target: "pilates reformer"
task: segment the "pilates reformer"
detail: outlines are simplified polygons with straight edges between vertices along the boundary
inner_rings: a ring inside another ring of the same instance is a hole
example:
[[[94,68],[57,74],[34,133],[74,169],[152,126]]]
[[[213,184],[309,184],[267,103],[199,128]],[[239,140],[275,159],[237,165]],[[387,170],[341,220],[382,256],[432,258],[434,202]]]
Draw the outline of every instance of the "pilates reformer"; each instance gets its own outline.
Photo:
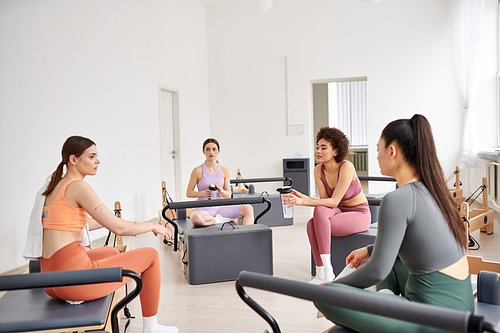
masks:
[[[378,210],[381,202],[383,198],[387,193],[386,191],[385,193],[373,194],[365,193],[365,197],[366,197],[369,205],[370,211],[372,218],[372,224],[378,221]],[[359,181],[371,181],[392,182],[396,182],[396,179],[392,177],[380,176],[358,176]],[[395,187],[397,188],[397,183]]]
[[[35,332],[39,331],[64,332],[80,332],[87,331],[107,333],[109,324],[112,332],[119,333],[118,313],[131,301],[138,296],[142,289],[142,280],[139,274],[130,270],[124,270],[120,267],[67,271],[21,274],[0,276],[0,291],[7,291],[0,299],[0,332]],[[136,282],[136,287],[127,295],[123,299],[119,300],[112,294],[97,300],[84,302],[77,305],[71,305],[62,300],[53,298],[46,294],[43,288],[48,288],[114,282],[122,282],[124,276],[131,278]],[[110,316],[110,323],[107,321]]]
[[[487,181],[486,177],[482,177],[482,185],[468,198],[460,204],[460,214],[464,222],[468,234],[469,244],[469,248],[475,250],[479,249],[479,244],[470,234],[479,228],[481,232],[486,232],[488,235],[494,233],[494,211],[488,208],[487,187]],[[482,209],[470,209],[470,206],[481,193],[483,202]],[[473,248],[476,246],[477,244],[477,248]]]
[[[450,189],[449,190],[453,198],[458,207],[464,200],[463,189],[459,188],[462,184],[460,180],[460,170],[458,166],[456,166],[456,170],[444,181],[447,183],[454,177],[455,177],[455,181],[454,188]]]
[[[497,314],[497,317],[500,317],[500,310],[499,310],[490,304],[500,304],[500,289],[492,290],[490,286],[485,292],[485,288],[479,290],[476,281],[471,278],[473,292],[476,299],[479,298],[484,302],[476,303],[476,307],[484,307],[483,311],[489,310]],[[467,257],[469,268],[469,272],[473,277],[473,275],[478,276],[481,271],[485,271],[492,272],[500,274],[500,262],[496,262],[485,260],[484,261],[482,257],[476,256],[467,255]],[[488,298],[488,301],[483,301]],[[500,326],[500,323],[496,324]],[[496,286],[500,288],[497,284]]]
[[[243,287],[249,287],[273,292],[323,304],[387,317],[454,332],[500,332],[499,326],[500,314],[500,274],[486,271],[480,272],[478,279],[478,290],[483,290],[478,295],[474,316],[470,313],[421,303],[402,301],[378,297],[372,294],[361,291],[329,288],[291,280],[274,277],[256,273],[242,271],[235,285],[238,294],[243,301],[266,321],[272,329],[273,333],[281,333],[279,326],[273,317],[247,294]],[[340,326],[334,326],[329,332],[347,333],[356,331]]]
[[[475,274],[475,275],[479,274],[479,272],[483,270],[493,272],[500,273],[500,263],[498,262],[489,261],[485,260],[482,257],[469,255],[467,257],[468,261],[470,274]]]
[[[216,206],[238,205],[249,204],[258,204],[267,203],[266,209],[256,216],[254,220],[254,225],[266,213],[271,209],[271,202],[264,196],[259,196],[261,197],[239,198],[204,200],[196,200],[180,202],[168,202],[166,206],[162,210],[162,216],[166,223],[172,225],[174,229],[173,238],[173,251],[179,251],[179,237],[182,236],[187,229],[215,227],[214,226],[204,227],[197,227],[190,221],[186,219],[185,210],[189,208],[196,208]],[[170,210],[175,210],[177,214],[178,219],[173,219],[166,213]],[[167,244],[166,239],[163,243]]]
[[[120,252],[121,253],[125,252],[125,251],[130,249],[129,246],[123,244],[123,237],[115,234],[114,240],[112,246],[117,248]],[[116,217],[121,218],[121,210],[122,212],[121,203],[117,200],[114,204],[114,213]],[[109,245],[109,241],[112,234],[112,233],[113,232],[109,231],[104,244],[103,247],[105,247]]]
[[[119,250],[120,254],[131,250],[130,245],[123,245],[123,236],[115,234],[114,241],[112,246]],[[123,298],[124,296],[128,294],[128,284],[126,284],[115,292],[115,296]],[[122,211],[121,204],[118,200],[114,204],[114,213],[117,218],[121,218]],[[126,328],[130,322],[131,318],[134,318],[131,313],[127,305],[126,304],[123,310],[123,314],[128,320]],[[103,246],[104,247],[108,246],[110,237],[112,233],[110,230]]]
[[[238,183],[237,184],[236,188],[232,189],[232,193],[238,192],[242,192],[247,194],[251,193],[250,194],[254,193],[254,186],[252,185],[247,185],[244,183]],[[242,179],[242,175],[241,174],[240,169],[237,169],[236,181]],[[243,184],[243,186],[246,188],[242,188],[242,185]]]
[[[169,202],[173,202],[167,190],[165,181],[162,181],[162,209],[167,206]],[[165,227],[169,229],[173,235],[175,231],[173,225],[169,224],[170,223],[165,223],[166,221],[162,218],[162,211],[161,209],[159,210],[158,211],[158,224],[165,224]],[[164,213],[172,220],[176,220],[177,218],[177,212],[173,209],[169,209]],[[164,243],[166,244],[170,244],[170,242],[164,238]]]
[[[166,184],[165,181],[162,181],[162,208],[166,207],[169,202],[174,202],[168,193],[168,192],[166,188]],[[172,219],[177,219],[176,211],[174,210],[169,210],[165,213]],[[159,221],[161,221],[161,209],[159,212]],[[158,223],[161,224],[161,223],[162,222]]]
[[[264,196],[256,197],[189,201],[183,202],[169,202],[162,210],[163,219],[174,228],[173,237],[173,247],[174,251],[180,250],[182,257],[182,269],[187,279],[190,284],[199,284],[235,280],[241,270],[247,269],[264,273],[272,274],[273,270],[272,247],[272,231],[268,226],[257,223],[260,218],[271,209],[271,202]],[[261,204],[266,203],[268,207],[255,217],[253,225],[238,225],[232,222],[201,227],[195,226],[190,220],[186,219],[185,209],[190,208],[250,204]],[[178,219],[172,219],[165,213],[170,209],[176,209]]]

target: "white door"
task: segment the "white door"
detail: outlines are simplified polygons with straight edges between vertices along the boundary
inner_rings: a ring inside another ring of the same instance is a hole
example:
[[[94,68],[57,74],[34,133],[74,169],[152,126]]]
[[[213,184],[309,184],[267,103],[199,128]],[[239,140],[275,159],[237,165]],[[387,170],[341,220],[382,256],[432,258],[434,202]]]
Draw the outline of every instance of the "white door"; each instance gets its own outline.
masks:
[[[174,92],[166,90],[160,87],[159,91],[160,107],[160,131],[161,167],[161,180],[165,182],[167,191],[173,201],[176,201],[177,190],[175,160],[178,156],[178,152],[176,151],[175,136],[176,131],[174,129],[174,109],[175,105],[174,100]]]

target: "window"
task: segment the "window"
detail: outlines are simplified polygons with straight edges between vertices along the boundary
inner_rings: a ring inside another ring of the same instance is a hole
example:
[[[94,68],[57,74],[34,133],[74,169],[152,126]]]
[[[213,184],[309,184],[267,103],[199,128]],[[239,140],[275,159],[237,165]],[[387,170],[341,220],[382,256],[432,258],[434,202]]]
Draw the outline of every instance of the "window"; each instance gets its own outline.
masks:
[[[367,116],[367,111],[366,80],[358,81],[334,82],[328,83],[328,94],[329,126],[336,127],[343,131],[350,140],[350,146],[364,146],[368,145]]]
[[[322,126],[336,127],[343,131],[349,139],[350,143],[350,154],[349,158],[356,168],[359,176],[368,176],[368,141],[367,106],[367,92],[366,94],[367,80],[366,76],[353,78],[334,79],[317,81],[313,83],[313,103],[314,137]]]

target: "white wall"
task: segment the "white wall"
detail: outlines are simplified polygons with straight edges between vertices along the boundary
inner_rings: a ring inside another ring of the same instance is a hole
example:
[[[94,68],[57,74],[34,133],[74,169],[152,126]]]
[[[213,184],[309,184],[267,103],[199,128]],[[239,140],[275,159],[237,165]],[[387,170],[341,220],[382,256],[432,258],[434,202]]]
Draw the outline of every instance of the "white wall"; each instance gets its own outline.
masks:
[[[456,81],[453,50],[453,2],[449,0],[385,0],[375,5],[353,0],[276,0],[269,12],[261,16],[251,15],[238,6],[208,10],[208,30],[211,134],[220,139],[223,150],[219,159],[234,172],[239,167],[245,177],[282,176],[282,158],[292,158],[301,153],[312,158],[314,146],[312,116],[312,81],[336,78],[368,76],[369,149],[369,175],[380,175],[376,155],[376,145],[381,131],[387,123],[398,118],[407,118],[419,112],[429,119],[433,128],[438,152],[445,174],[452,173],[458,161],[462,109]],[[491,33],[483,45],[492,54],[483,57],[482,79],[477,90],[477,110],[479,118],[486,124],[486,130],[482,130],[481,145],[490,145],[496,142],[494,77],[496,72],[495,51],[495,0],[487,0],[486,20]],[[285,57],[288,61],[288,102],[289,124],[305,124],[305,136],[287,136],[286,112]]]
[[[80,134],[96,140],[102,162],[98,176],[87,179],[109,208],[117,199],[122,203],[124,219],[144,220],[154,217],[161,206],[158,107],[158,83],[180,90],[181,188],[185,189],[192,168],[204,161],[200,145],[206,137],[213,136],[220,140],[222,151],[219,160],[234,174],[239,167],[244,177],[282,176],[282,158],[312,155],[314,144],[312,118],[312,81],[333,78],[368,76],[370,174],[379,175],[375,149],[380,132],[389,121],[419,113],[428,117],[433,127],[439,155],[445,174],[450,174],[457,162],[462,109],[455,78],[452,37],[452,0],[384,0],[374,6],[355,0],[276,0],[268,14],[257,16],[247,13],[236,3],[231,7],[205,9],[197,0],[73,0],[2,0],[0,4],[0,150],[1,162],[0,185],[0,272],[23,264],[22,253],[26,236],[27,223],[36,191],[59,162],[62,143],[69,135]],[[491,32],[482,47],[491,54],[482,58],[482,73],[476,97],[476,110],[483,126],[478,132],[481,146],[496,146],[495,79],[495,0],[486,0],[486,23]],[[287,136],[287,101],[289,124],[304,124],[305,136]],[[288,101],[286,97],[285,76],[288,82]],[[288,60],[288,73],[285,72],[285,56]],[[268,191],[275,186],[263,185]]]
[[[155,217],[161,206],[161,196],[158,83],[179,90],[181,163],[190,167],[181,170],[181,182],[186,185],[192,166],[199,162],[189,153],[194,142],[198,147],[209,134],[207,49],[206,8],[196,0],[164,0],[158,1],[124,0],[42,0],[5,0],[0,2],[0,154],[1,158],[0,243],[0,272],[25,264],[22,257],[27,231],[27,225],[36,192],[61,160],[60,153],[63,142],[68,136],[77,134],[89,137],[96,142],[101,163],[98,175],[87,179],[107,206],[112,209],[116,200],[121,201],[123,218],[142,221]]]

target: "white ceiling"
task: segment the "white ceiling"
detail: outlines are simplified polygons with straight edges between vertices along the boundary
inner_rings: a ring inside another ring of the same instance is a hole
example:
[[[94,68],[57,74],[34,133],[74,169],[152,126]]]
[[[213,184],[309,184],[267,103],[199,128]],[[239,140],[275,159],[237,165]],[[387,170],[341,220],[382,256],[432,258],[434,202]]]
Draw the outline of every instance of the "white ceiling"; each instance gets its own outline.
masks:
[[[207,7],[227,6],[236,5],[241,4],[241,0],[199,0],[201,3]]]

